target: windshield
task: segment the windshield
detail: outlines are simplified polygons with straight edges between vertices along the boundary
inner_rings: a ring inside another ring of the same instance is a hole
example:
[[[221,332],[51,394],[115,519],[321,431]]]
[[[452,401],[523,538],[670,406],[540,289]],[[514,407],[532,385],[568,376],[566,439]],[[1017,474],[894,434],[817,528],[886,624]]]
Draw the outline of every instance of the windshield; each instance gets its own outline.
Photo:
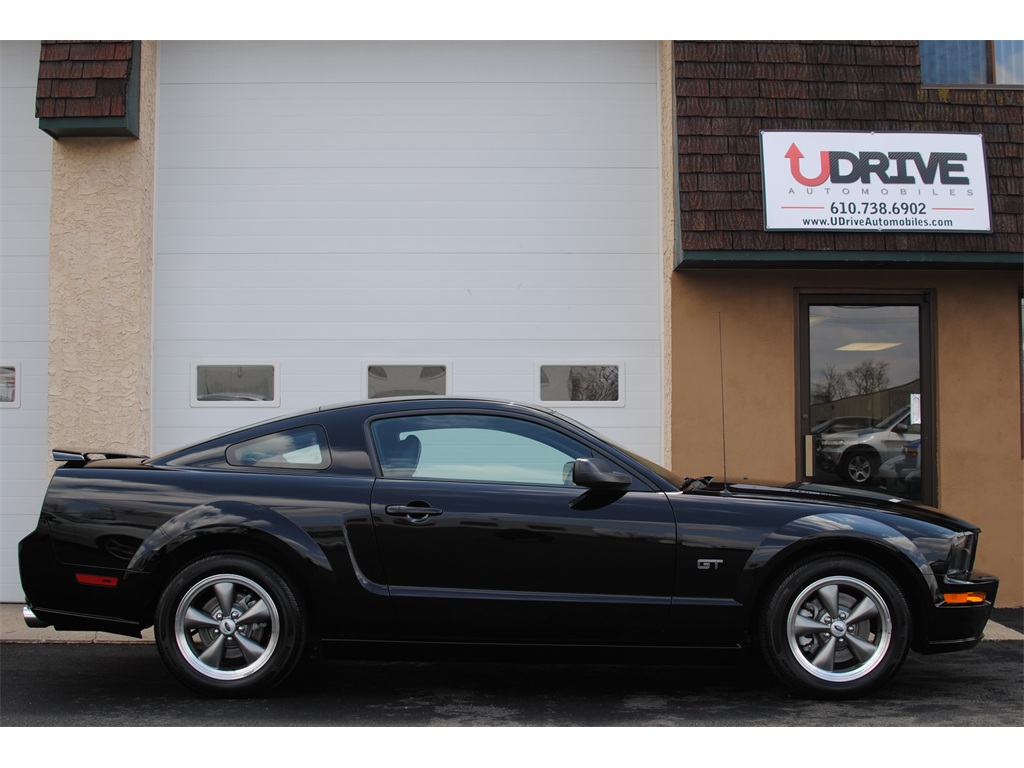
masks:
[[[877,425],[875,428],[880,431],[890,429],[905,418],[909,413],[910,409],[909,406],[905,406],[889,416]]]

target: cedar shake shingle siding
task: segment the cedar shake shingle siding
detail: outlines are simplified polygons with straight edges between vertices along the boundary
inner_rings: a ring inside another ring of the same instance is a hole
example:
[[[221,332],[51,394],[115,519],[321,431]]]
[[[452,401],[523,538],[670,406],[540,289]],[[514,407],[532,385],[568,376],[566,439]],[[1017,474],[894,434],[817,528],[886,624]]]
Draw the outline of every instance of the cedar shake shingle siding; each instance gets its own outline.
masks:
[[[120,117],[125,115],[128,84],[132,61],[133,41],[44,41],[41,46],[39,76],[37,88],[36,118],[95,118]]]
[[[674,42],[681,230],[683,251],[817,251],[1024,252],[1022,185],[1024,146],[1024,90],[979,87],[943,89],[921,87],[919,48],[916,41],[876,41],[868,42]],[[853,232],[766,232],[764,228],[759,133],[763,130],[781,130],[974,133],[984,135],[993,226],[993,233]]]

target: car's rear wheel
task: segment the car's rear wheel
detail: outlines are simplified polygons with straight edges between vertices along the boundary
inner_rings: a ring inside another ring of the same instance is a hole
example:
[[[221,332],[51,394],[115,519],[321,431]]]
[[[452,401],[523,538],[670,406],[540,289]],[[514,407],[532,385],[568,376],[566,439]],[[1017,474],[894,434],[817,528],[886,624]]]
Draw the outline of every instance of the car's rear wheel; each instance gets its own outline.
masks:
[[[282,681],[295,667],[302,656],[305,638],[305,619],[302,606],[294,591],[283,577],[265,564],[245,556],[224,554],[207,557],[187,565],[170,580],[158,603],[155,625],[155,636],[162,659],[174,675],[187,685],[212,696],[247,696],[263,692]]]
[[[901,589],[887,573],[869,561],[850,556],[816,558],[799,566],[782,579],[763,612],[760,630],[762,647],[769,664],[782,681],[798,692],[820,698],[850,698],[864,695],[880,687],[899,670],[908,652],[911,629],[910,609]]]

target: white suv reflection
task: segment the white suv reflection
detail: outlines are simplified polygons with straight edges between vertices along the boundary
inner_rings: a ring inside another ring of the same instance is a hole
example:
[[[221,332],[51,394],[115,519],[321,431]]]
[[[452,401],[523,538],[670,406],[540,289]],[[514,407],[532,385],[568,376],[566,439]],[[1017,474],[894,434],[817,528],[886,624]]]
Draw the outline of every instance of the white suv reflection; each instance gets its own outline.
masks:
[[[841,480],[862,486],[877,480],[880,466],[885,462],[903,456],[903,448],[906,443],[920,438],[920,424],[910,424],[910,406],[904,406],[873,427],[861,430],[826,434],[818,444],[816,460],[818,468],[835,473]]]

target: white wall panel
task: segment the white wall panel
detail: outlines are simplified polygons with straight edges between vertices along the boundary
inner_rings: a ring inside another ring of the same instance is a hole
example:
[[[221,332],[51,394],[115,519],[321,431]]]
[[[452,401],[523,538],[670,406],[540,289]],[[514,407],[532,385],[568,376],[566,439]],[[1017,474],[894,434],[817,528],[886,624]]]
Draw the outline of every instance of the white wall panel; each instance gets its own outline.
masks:
[[[267,408],[189,408],[190,365],[197,361],[265,361],[280,364],[282,412],[361,397],[363,367],[370,362],[450,363],[453,393],[534,401],[539,363],[607,361],[625,366],[624,407],[574,407],[571,414],[657,459],[661,443],[661,343],[657,73],[655,49],[651,43],[193,43],[161,44],[154,403],[156,444],[159,451],[275,414]]]
[[[18,363],[19,407],[0,407],[0,602],[17,602],[23,599],[18,570],[17,542],[35,527],[47,480],[47,394],[49,207],[52,140],[38,129],[34,108],[40,49],[39,42],[5,41],[0,42],[0,365]]]

